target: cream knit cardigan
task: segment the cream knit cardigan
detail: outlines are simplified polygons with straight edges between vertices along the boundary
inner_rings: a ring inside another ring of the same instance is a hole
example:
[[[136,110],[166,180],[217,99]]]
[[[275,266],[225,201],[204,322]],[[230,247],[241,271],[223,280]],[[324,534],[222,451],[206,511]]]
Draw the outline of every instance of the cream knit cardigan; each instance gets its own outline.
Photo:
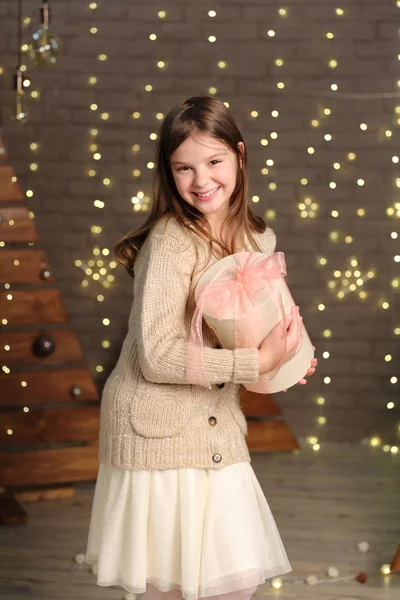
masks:
[[[128,331],[118,360],[104,387],[101,406],[99,457],[102,463],[126,469],[143,470],[186,468],[219,468],[238,462],[251,462],[245,439],[247,424],[240,406],[239,391],[240,383],[253,383],[258,379],[259,371],[257,348],[229,350],[218,348],[213,334],[203,322],[204,349],[204,364],[212,389],[189,384],[186,378],[186,363],[187,341],[195,306],[194,289],[204,269],[218,259],[212,256],[207,266],[208,244],[196,235],[182,229],[174,217],[163,217],[152,230],[141,249],[134,267],[133,303],[130,314]],[[254,233],[254,238],[263,253],[272,254],[275,247],[275,233],[268,227],[263,234]],[[246,242],[245,249],[258,251]]]

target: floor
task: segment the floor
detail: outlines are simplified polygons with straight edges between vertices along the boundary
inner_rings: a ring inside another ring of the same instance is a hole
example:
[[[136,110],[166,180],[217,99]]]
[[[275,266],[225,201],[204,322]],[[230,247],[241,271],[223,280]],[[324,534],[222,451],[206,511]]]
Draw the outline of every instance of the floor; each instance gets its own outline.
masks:
[[[400,600],[400,570],[387,576],[380,573],[381,564],[390,563],[400,541],[400,457],[362,444],[347,445],[326,444],[316,453],[304,442],[299,453],[254,454],[252,464],[272,510],[293,568],[292,572],[282,577],[282,588],[274,589],[269,581],[258,588],[255,598],[339,600]],[[0,529],[0,597],[8,600],[83,599],[112,600],[123,599],[126,593],[120,588],[98,588],[88,565],[77,564],[73,559],[75,553],[84,553],[94,483],[78,484],[73,498],[24,505],[30,517],[27,526]],[[309,587],[303,580],[311,573],[324,582]],[[339,579],[331,579],[325,572],[330,566],[339,570]],[[367,553],[361,553],[357,546],[360,541],[368,541],[370,548]],[[354,578],[360,572],[365,572],[369,579],[361,585]]]

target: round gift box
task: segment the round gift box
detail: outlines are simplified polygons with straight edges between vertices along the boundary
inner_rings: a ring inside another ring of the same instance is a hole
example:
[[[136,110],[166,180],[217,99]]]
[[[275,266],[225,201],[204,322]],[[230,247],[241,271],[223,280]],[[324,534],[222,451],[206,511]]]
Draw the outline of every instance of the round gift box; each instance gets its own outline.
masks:
[[[258,348],[266,337],[279,322],[282,317],[280,309],[275,299],[277,290],[281,297],[283,309],[289,317],[294,301],[284,278],[269,280],[264,289],[254,292],[255,306],[249,311],[241,315],[236,315],[236,339],[234,320],[233,307],[224,306],[224,318],[217,318],[204,303],[203,317],[208,326],[212,329],[216,337],[223,348],[230,349],[237,347],[254,347]],[[244,384],[248,390],[260,393],[275,393],[291,387],[304,377],[314,355],[312,344],[303,323],[301,329],[302,340],[300,349],[293,359],[283,364],[273,379],[269,379],[262,374],[255,384]],[[204,286],[212,281],[220,283],[218,273],[225,269],[236,265],[235,255],[230,255],[213,264],[200,278],[195,291],[196,303]],[[240,255],[257,255],[263,259],[267,258],[263,253],[243,252]],[[223,280],[227,281],[233,277],[224,275]],[[223,296],[221,291],[221,300],[223,303]]]

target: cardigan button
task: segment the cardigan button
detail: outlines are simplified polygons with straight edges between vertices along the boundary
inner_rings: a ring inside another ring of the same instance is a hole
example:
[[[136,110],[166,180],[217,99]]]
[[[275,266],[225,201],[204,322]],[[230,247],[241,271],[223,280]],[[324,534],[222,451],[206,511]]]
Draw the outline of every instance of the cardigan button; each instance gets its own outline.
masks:
[[[216,463],[220,463],[222,459],[222,456],[219,454],[214,454],[212,458],[213,462]]]
[[[225,384],[226,383],[219,383],[221,384],[217,384],[217,387],[220,389],[224,388]]]
[[[216,417],[212,416],[213,417],[209,417],[208,421],[209,425],[214,426],[217,424],[217,420]]]

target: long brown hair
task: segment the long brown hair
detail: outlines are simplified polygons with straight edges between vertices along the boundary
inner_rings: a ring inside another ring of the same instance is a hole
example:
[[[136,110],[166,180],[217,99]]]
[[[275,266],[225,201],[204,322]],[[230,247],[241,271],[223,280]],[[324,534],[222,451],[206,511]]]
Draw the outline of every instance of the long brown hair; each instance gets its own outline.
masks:
[[[265,232],[266,226],[262,218],[253,214],[248,199],[247,150],[241,151],[238,145],[243,139],[231,111],[218,98],[206,97],[193,97],[172,107],[161,125],[155,157],[155,174],[153,186],[153,200],[149,216],[143,225],[125,235],[115,246],[115,255],[117,260],[124,265],[130,275],[133,276],[133,268],[136,257],[154,225],[165,215],[175,216],[179,224],[207,238],[210,244],[210,252],[212,243],[219,245],[223,256],[236,252],[235,241],[240,233],[245,233],[253,245],[258,248],[251,232]],[[231,237],[226,243],[213,237],[206,217],[198,210],[183,200],[177,191],[170,164],[170,158],[173,153],[192,133],[205,133],[225,143],[237,156],[237,181],[230,200],[230,208],[228,216],[223,222],[221,232],[227,226]]]

